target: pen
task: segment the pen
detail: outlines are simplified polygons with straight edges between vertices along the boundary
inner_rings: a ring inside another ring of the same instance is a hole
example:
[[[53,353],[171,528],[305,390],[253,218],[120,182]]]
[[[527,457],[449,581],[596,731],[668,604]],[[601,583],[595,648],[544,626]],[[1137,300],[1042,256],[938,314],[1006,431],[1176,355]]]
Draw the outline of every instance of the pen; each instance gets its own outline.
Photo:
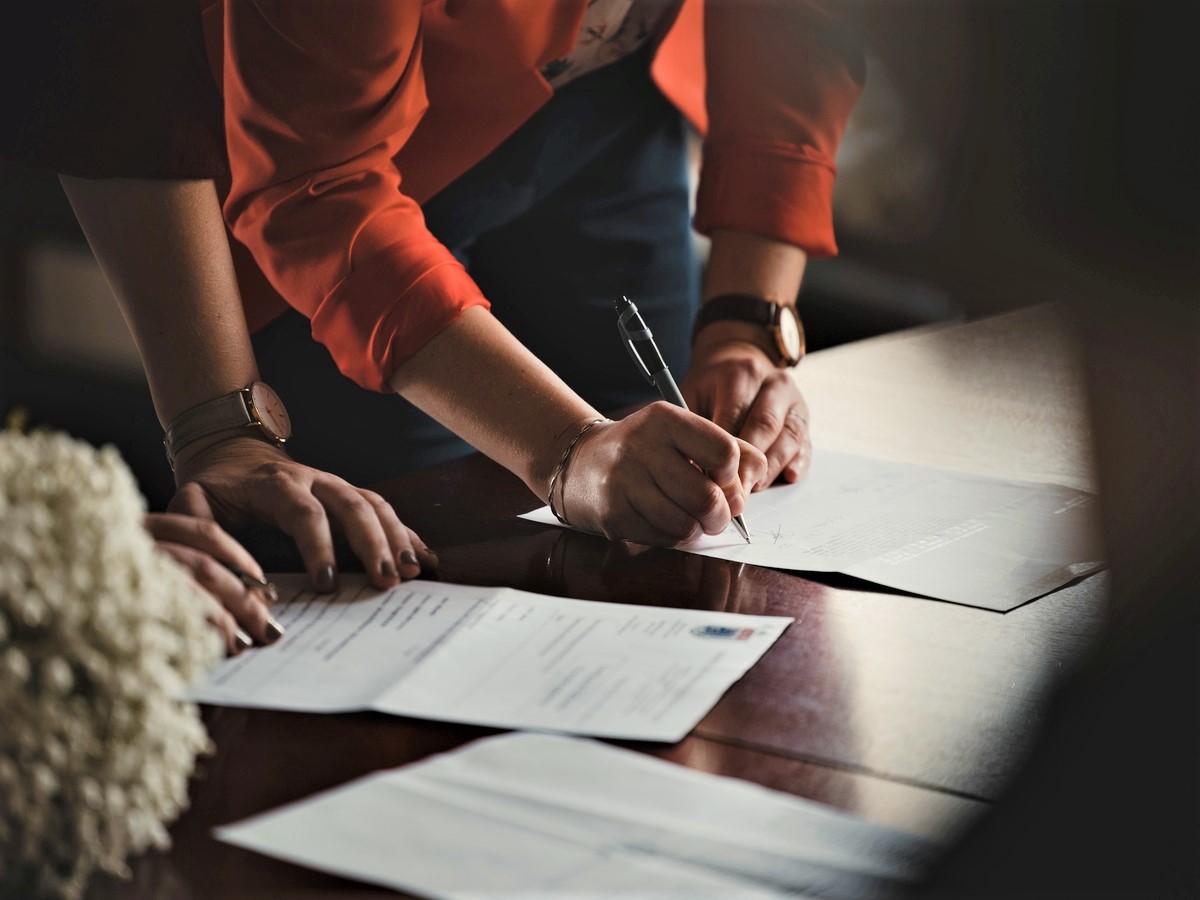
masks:
[[[270,602],[275,602],[278,598],[277,590],[272,583],[256,577],[234,565],[223,560],[218,560],[224,567],[240,580],[245,587],[262,590],[267,596]]]
[[[632,359],[648,380],[655,385],[664,399],[673,404],[686,410],[688,407],[654,341],[652,333],[640,315],[635,304],[623,296],[615,301],[620,335]],[[750,543],[749,535],[742,515],[733,517],[733,524],[746,542]]]

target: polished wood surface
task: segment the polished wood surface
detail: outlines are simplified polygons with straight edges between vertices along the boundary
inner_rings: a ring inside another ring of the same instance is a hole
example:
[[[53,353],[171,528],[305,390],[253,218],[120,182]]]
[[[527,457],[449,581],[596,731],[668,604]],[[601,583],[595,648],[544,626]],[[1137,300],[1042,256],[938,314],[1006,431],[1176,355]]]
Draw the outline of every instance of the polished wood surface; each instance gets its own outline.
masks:
[[[380,488],[442,559],[438,577],[451,582],[505,585],[574,598],[794,616],[797,621],[685,740],[676,745],[626,744],[686,765],[749,780],[860,813],[869,819],[927,834],[947,836],[988,805],[1018,769],[1045,718],[1053,686],[1086,649],[1102,623],[1105,576],[1095,576],[1005,614],[920,598],[839,576],[803,576],[671,551],[636,547],[514,518],[540,504],[516,479],[488,460],[476,456],[391,480]],[[825,447],[973,471],[1088,487],[1092,482],[1082,394],[1069,343],[1052,308],[1038,307],[965,325],[902,333],[810,355],[798,373],[812,409],[817,451]],[[388,893],[219,844],[210,829],[369,773],[422,758],[494,731],[369,714],[324,716],[209,707],[204,711],[217,752],[203,761],[192,789],[192,807],[172,830],[174,849],[137,861],[134,882],[97,881],[93,897],[356,897]]]

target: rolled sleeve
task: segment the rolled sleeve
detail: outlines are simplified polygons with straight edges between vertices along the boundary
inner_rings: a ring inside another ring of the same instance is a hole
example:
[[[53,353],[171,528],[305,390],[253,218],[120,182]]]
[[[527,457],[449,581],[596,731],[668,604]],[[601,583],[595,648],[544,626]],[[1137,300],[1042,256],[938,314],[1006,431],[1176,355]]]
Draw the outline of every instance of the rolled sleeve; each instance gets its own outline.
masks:
[[[393,371],[471,305],[488,305],[472,279],[452,256],[448,261],[430,266],[425,258],[417,266],[403,247],[385,249],[351,272],[322,302],[311,318],[313,337],[328,347],[342,373],[364,387],[380,392],[388,390],[387,379]]]
[[[233,235],[248,248],[262,273],[288,304],[310,318],[314,337],[327,347],[342,372],[365,388],[383,392],[393,371],[470,306],[487,304],[480,291],[451,253],[427,231],[419,204],[401,191],[402,176],[393,159],[427,109],[421,54],[421,2],[335,4],[300,0],[239,0],[225,3],[222,66],[231,185],[223,207]]]
[[[761,234],[797,245],[816,258],[835,255],[832,203],[836,151],[850,114],[861,91],[865,65],[851,24],[821,3],[810,0],[747,0],[741,3],[709,2],[705,7],[706,100],[709,129],[705,140],[694,227],[704,234],[726,227]]]

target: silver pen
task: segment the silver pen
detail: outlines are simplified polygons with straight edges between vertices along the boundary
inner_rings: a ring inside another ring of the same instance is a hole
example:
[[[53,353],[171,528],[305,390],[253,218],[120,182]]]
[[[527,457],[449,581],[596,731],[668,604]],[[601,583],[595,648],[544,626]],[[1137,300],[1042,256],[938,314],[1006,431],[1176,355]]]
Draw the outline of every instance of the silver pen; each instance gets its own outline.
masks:
[[[623,296],[615,301],[620,335],[631,357],[647,379],[657,387],[663,399],[686,410],[688,407],[654,341],[652,333],[640,315],[635,304]],[[742,515],[733,516],[733,524],[746,542],[750,543],[749,535]]]

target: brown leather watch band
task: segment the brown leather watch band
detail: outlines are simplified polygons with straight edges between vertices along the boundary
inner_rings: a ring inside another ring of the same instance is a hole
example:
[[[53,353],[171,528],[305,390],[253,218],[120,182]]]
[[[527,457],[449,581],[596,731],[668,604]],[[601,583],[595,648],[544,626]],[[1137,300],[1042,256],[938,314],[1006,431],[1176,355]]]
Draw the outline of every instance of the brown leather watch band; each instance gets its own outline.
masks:
[[[694,321],[692,335],[693,345],[700,331],[718,321],[740,321],[760,326],[767,334],[767,346],[774,348],[775,364],[782,368],[798,365],[805,352],[804,331],[798,315],[792,306],[749,294],[723,294],[709,299],[703,304]]]

